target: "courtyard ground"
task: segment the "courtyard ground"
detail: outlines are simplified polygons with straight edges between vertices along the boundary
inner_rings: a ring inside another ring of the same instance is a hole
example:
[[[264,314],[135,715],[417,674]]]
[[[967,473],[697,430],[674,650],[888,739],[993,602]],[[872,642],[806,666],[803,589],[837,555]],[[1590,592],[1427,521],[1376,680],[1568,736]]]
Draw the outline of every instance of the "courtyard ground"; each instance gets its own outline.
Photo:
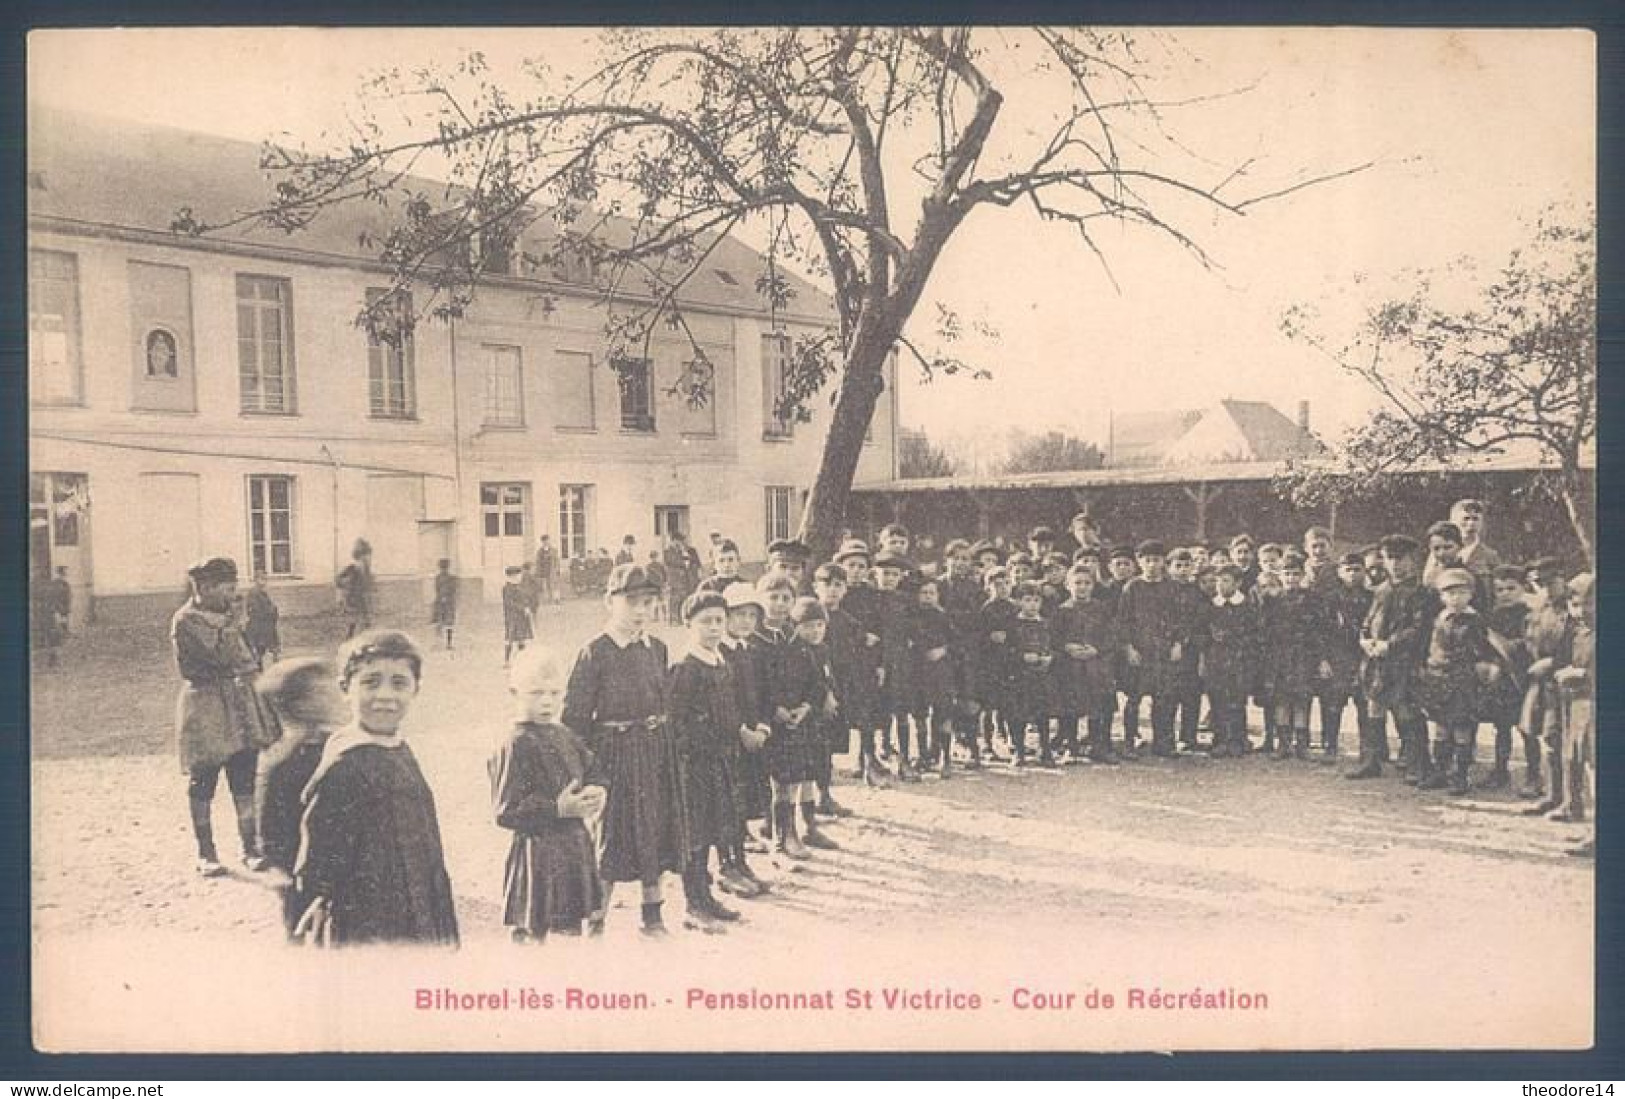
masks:
[[[620,894],[604,940],[552,943],[530,956],[505,943],[499,907],[506,836],[491,823],[485,761],[505,711],[497,620],[465,611],[456,654],[431,652],[407,732],[437,798],[466,947],[459,956],[409,965],[345,961],[344,977],[282,947],[274,897],[253,874],[195,878],[182,779],[168,743],[176,684],[161,631],[73,639],[58,669],[37,669],[33,681],[33,893],[38,1041],[52,1048],[999,1048],[1538,1047],[1591,1042],[1593,864],[1564,856],[1577,831],[1518,814],[1525,803],[1497,794],[1458,800],[1420,794],[1394,779],[1347,783],[1333,766],[1200,757],[1019,772],[1003,766],[876,792],[845,783],[836,792],[857,814],[828,827],[843,848],[795,870],[756,858],[776,888],[723,937],[683,930],[676,882],[666,890],[671,940],[652,944],[637,935],[636,896]],[[604,990],[654,989],[655,1004],[635,1029],[622,1016],[561,1015],[545,1035],[510,1016],[427,1018],[409,1000],[431,972],[449,989],[501,986],[519,967],[531,984],[588,979]],[[879,993],[883,986],[977,990],[980,1011],[716,1012],[688,1001],[691,987],[786,990],[823,986]],[[1267,1012],[1122,1010],[1130,987],[1264,992]],[[572,652],[595,628],[599,607],[585,600],[543,611],[542,640]],[[1079,995],[1117,990],[1114,1010],[1031,1011],[1033,989]],[[315,619],[284,631],[289,655],[331,648],[340,627]],[[311,986],[367,1009],[341,1022],[302,998]],[[215,817],[223,855],[232,853],[234,832],[223,788]]]

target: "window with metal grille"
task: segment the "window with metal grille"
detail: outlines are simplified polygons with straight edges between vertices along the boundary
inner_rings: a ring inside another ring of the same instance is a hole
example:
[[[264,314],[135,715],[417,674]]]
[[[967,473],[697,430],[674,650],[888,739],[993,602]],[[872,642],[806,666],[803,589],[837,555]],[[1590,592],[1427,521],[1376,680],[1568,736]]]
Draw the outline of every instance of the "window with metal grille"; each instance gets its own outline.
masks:
[[[784,486],[765,486],[765,534],[764,545],[777,540],[790,538],[792,533],[793,513],[797,491],[794,487]]]

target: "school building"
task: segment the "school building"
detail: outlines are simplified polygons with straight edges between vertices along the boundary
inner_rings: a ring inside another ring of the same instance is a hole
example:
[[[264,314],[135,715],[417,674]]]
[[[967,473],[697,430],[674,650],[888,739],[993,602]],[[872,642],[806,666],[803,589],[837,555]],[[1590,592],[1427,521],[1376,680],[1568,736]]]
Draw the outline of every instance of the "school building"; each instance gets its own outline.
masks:
[[[828,403],[815,397],[810,424],[785,424],[773,412],[795,337],[825,328],[833,313],[826,296],[798,279],[789,309],[770,316],[754,289],[762,257],[733,239],[720,242],[681,296],[685,316],[714,371],[712,398],[699,408],[669,390],[695,354],[689,339],[662,332],[642,359],[615,368],[605,361],[604,314],[584,271],[533,279],[494,273],[461,319],[421,323],[400,343],[373,341],[354,321],[369,295],[389,286],[386,270],[362,251],[363,234],[382,237],[381,210],[363,203],[335,209],[295,235],[231,228],[194,239],[169,230],[183,207],[207,222],[264,205],[271,193],[254,143],[34,107],[28,121],[31,562],[36,570],[65,566],[75,591],[75,617],[113,623],[164,621],[180,600],[188,564],[217,553],[264,572],[284,613],[299,615],[332,606],[334,577],[359,536],[371,543],[384,607],[419,605],[437,558],[450,558],[461,581],[494,599],[505,566],[531,558],[544,532],[567,558],[618,545],[630,533],[645,554],[675,529],[703,544],[712,530],[736,539],[749,558],[794,529],[829,421]],[[859,461],[859,482],[895,478],[896,387],[893,377]]]

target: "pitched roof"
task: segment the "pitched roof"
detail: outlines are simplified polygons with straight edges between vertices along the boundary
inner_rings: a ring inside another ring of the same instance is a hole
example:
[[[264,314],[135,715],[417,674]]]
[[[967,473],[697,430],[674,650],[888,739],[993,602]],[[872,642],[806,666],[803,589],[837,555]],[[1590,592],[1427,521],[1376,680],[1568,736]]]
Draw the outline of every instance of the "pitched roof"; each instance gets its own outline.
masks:
[[[1198,410],[1157,410],[1159,411],[1119,413],[1113,415],[1107,463],[1114,467],[1129,467],[1156,463],[1164,447],[1182,436],[1203,414]]]
[[[1327,449],[1314,435],[1267,402],[1225,399],[1219,402],[1219,408],[1233,421],[1248,445],[1247,461],[1280,461],[1323,454]]]
[[[273,194],[273,176],[259,168],[261,149],[256,143],[35,104],[28,108],[28,217],[78,223],[93,227],[168,233],[177,213],[188,206],[204,222],[217,221],[267,205]],[[376,253],[363,241],[383,239],[394,211],[366,201],[352,201],[327,209],[311,225],[293,234],[241,226],[210,232],[209,239],[223,243],[275,248],[290,253],[372,262]],[[763,268],[763,256],[731,236],[719,241],[679,296],[684,303],[739,313],[766,313],[767,307],[755,289]],[[812,283],[780,269],[794,293],[786,313],[802,319],[826,320],[833,316],[833,301]],[[406,184],[436,200],[444,200],[447,184],[416,177]],[[525,279],[548,284],[564,293],[588,291],[557,279]]]

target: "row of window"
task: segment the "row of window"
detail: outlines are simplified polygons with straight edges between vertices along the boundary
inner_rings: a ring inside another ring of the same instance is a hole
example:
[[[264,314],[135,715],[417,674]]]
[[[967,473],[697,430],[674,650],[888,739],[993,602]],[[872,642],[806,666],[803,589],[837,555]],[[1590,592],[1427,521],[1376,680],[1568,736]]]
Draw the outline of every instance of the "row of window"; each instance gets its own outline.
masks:
[[[236,278],[237,355],[241,412],[250,414],[295,415],[298,408],[291,281],[285,278],[240,273]],[[138,344],[138,407],[191,410],[190,274],[183,268],[131,262]],[[29,254],[30,374],[32,402],[43,405],[80,404],[84,400],[77,259],[72,253],[32,249]],[[392,331],[368,332],[369,415],[382,419],[414,419],[418,409],[409,294],[395,293],[389,312],[400,318]],[[527,426],[523,354],[518,346],[484,345],[483,425],[493,428],[521,428]],[[555,351],[554,426],[566,430],[596,430],[594,358],[586,352]],[[767,334],[762,343],[764,437],[785,439],[793,434],[793,421],[781,414],[790,372],[792,344],[784,334]],[[656,430],[656,397],[650,361],[639,359],[613,362],[619,398],[620,429],[650,434]],[[715,399],[696,409],[685,409],[684,431],[693,434],[715,434]],[[368,289],[367,303],[374,306],[390,291]]]
[[[296,520],[296,478],[286,475],[252,475],[247,478],[249,547],[252,568],[269,576],[290,576],[297,573]],[[531,485],[527,482],[483,483],[480,487],[481,532],[488,546],[503,540],[516,540],[525,551],[534,537],[531,527]],[[559,484],[557,491],[557,545],[564,558],[583,557],[594,545],[590,526],[595,488],[592,484]],[[764,543],[792,535],[799,503],[805,502],[802,490],[787,486],[765,486]],[[686,508],[656,508],[657,532],[682,528],[686,534]],[[499,548],[486,553],[490,561],[507,561],[511,556]],[[681,516],[660,514],[681,511]]]

